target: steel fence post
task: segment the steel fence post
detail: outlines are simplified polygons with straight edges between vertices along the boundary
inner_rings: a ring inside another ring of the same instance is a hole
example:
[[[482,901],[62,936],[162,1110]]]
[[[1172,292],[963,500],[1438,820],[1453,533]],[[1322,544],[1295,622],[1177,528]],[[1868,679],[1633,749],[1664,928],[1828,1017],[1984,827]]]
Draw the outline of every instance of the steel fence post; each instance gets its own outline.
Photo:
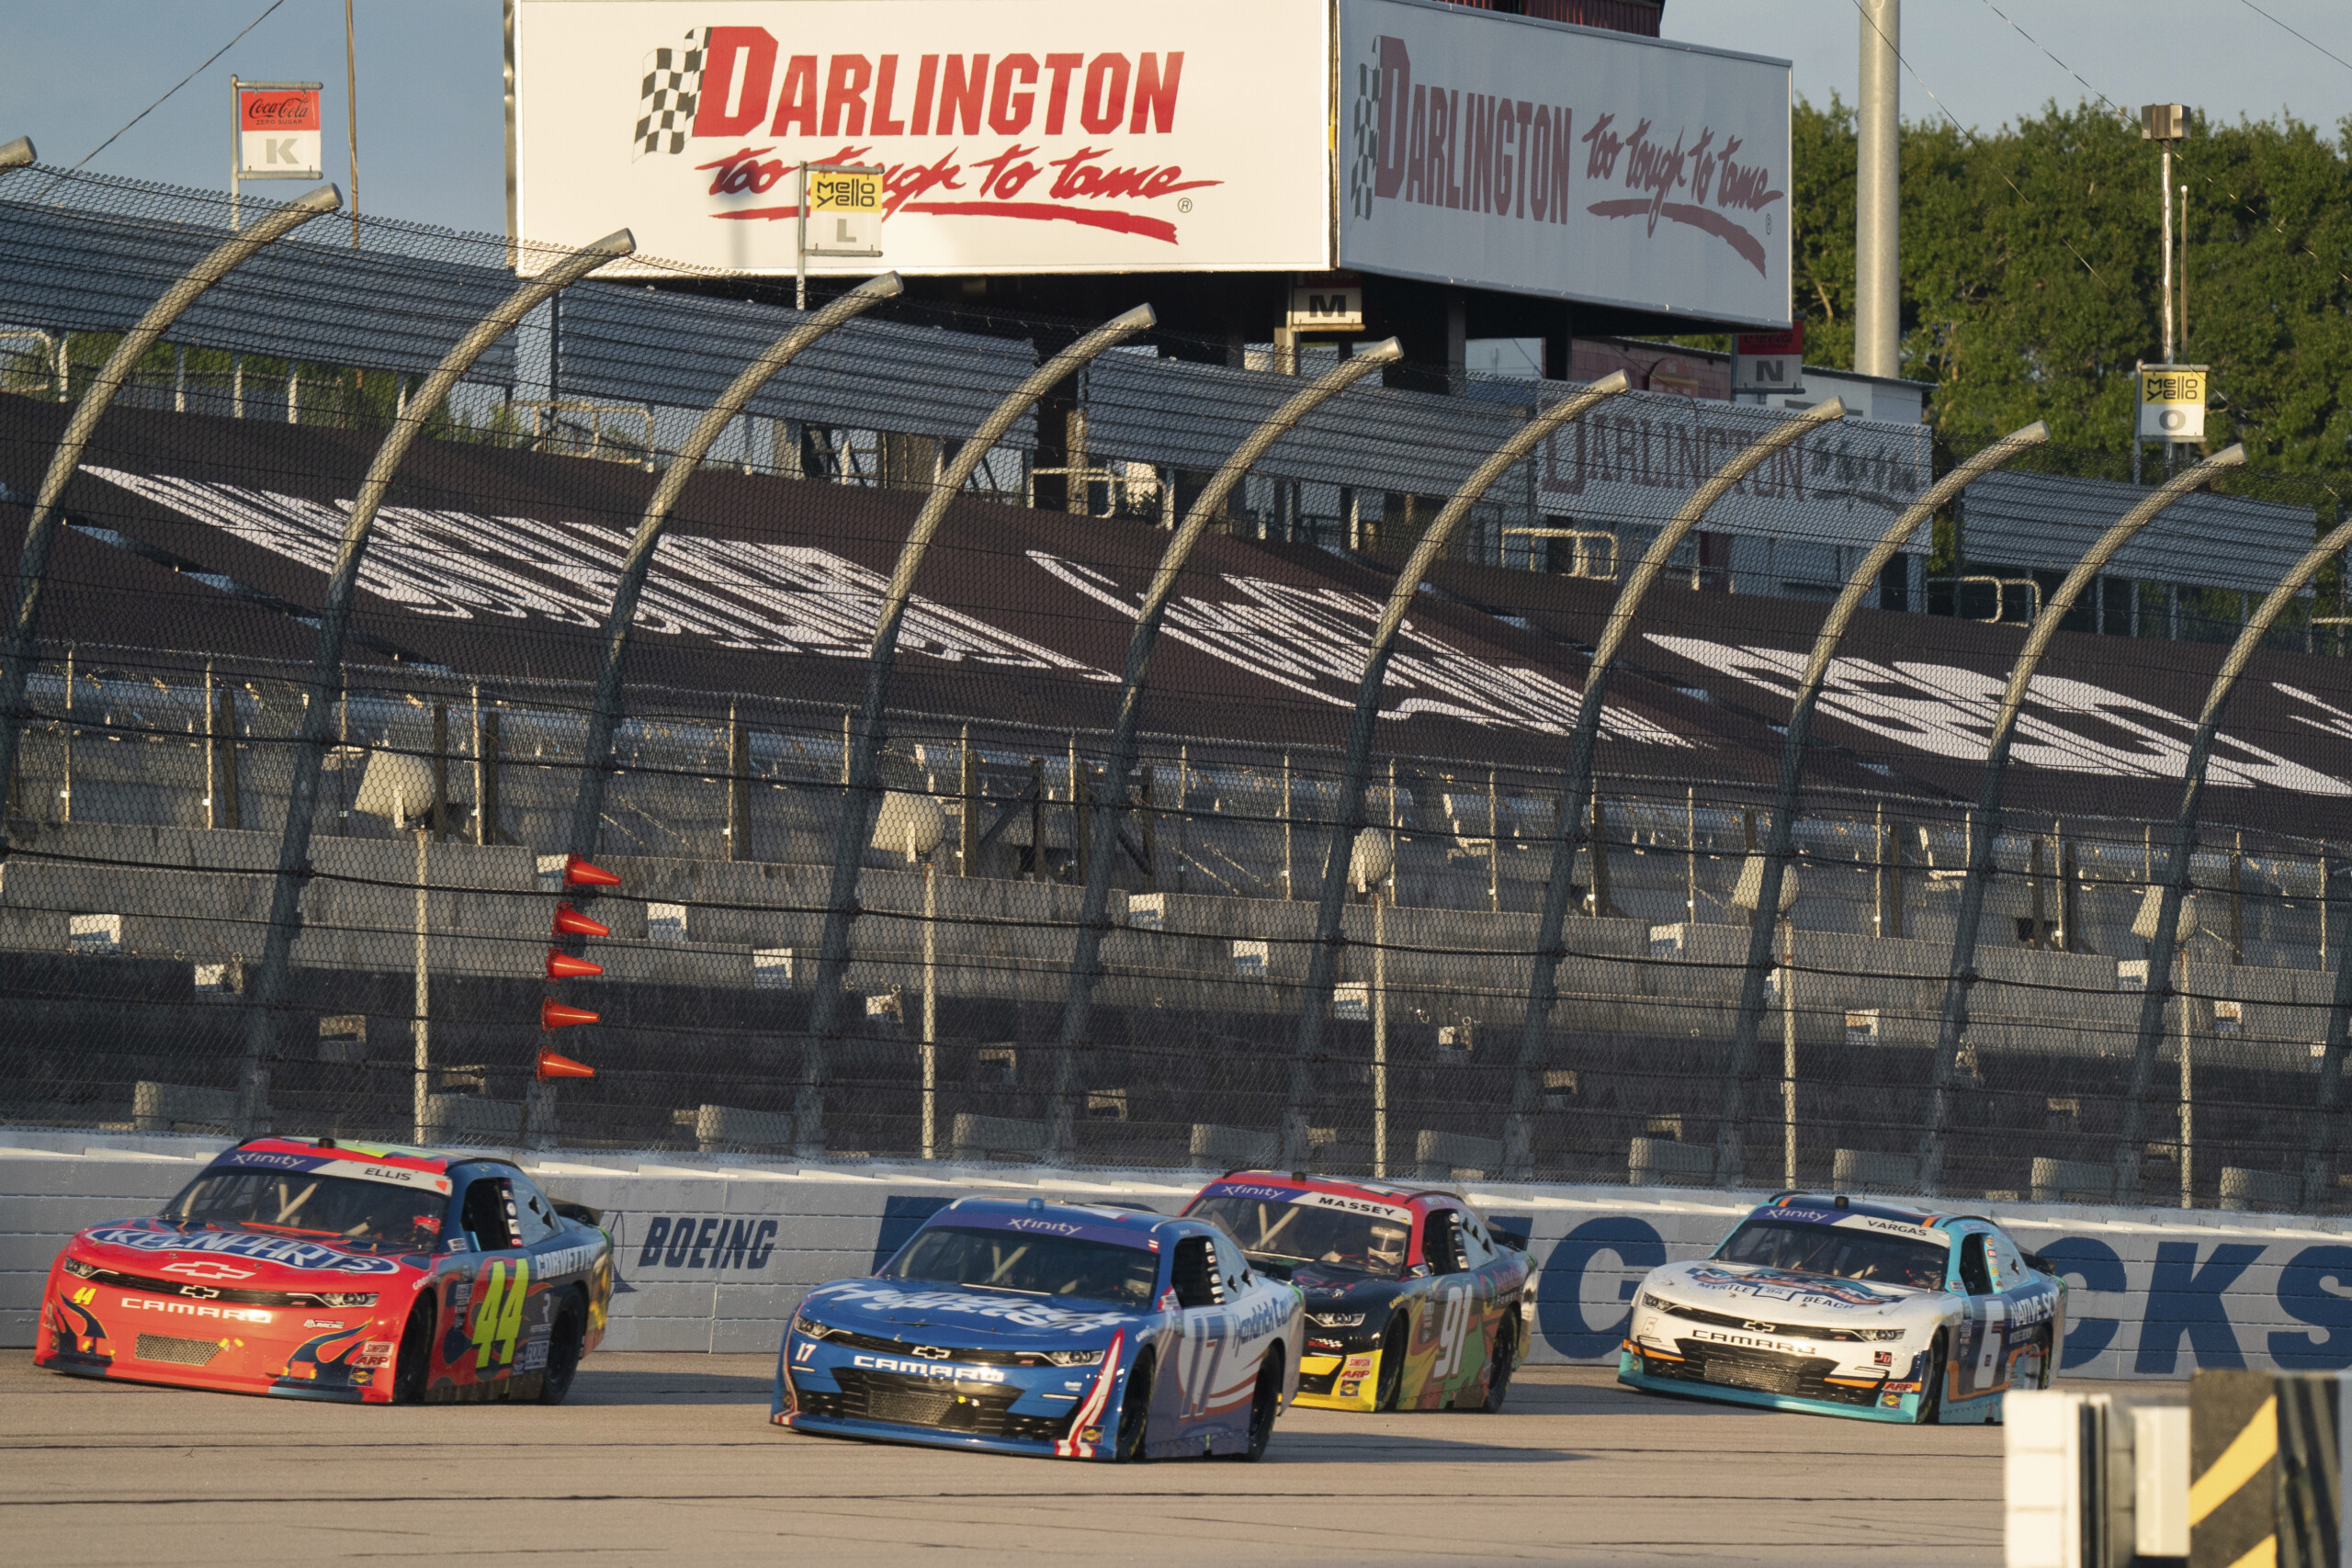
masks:
[[[1928,1123],[1920,1151],[1920,1187],[1927,1195],[1939,1195],[1959,1046],[1966,1026],[1968,992],[1977,977],[1973,964],[1984,902],[2000,823],[2000,807],[2009,751],[2027,692],[2044,650],[2083,591],[2123,545],[2172,505],[2223,470],[2245,464],[2244,446],[2233,446],[2205,459],[2165,483],[2118,520],[2077,563],[2034,619],[2014,665],[1990,738],[1945,986],[1939,1037],[1932,1066]],[[2160,979],[2152,974],[2148,986],[2154,994]]]
[[[1106,931],[1109,883],[1116,847],[1117,803],[1123,801],[1137,754],[1140,709],[1150,659],[1175,586],[1196,543],[1221,511],[1231,491],[1276,441],[1317,408],[1366,375],[1401,357],[1401,345],[1393,337],[1344,360],[1290,398],[1230,452],[1169,539],[1133,625],[1114,728],[1108,745],[1102,795],[1104,807],[1095,818],[1057,1046],[1053,1114],[1048,1137],[1049,1157],[1068,1157],[1074,1148],[1076,1056],[1091,1030],[1092,997],[1101,977],[1100,951]]]
[[[247,1005],[241,1129],[245,1136],[268,1130],[271,1065],[289,978],[291,949],[300,929],[300,894],[313,874],[309,853],[323,758],[342,686],[344,646],[363,558],[377,515],[398,469],[430,418],[481,355],[543,303],[598,267],[634,252],[634,241],[626,229],[560,258],[540,275],[522,284],[455,344],[389,426],[352,505],[322,603],[314,662],[305,696],[261,963]]]
[[[1821,626],[1808,664],[1793,695],[1767,842],[1761,852],[1759,891],[1754,910],[1729,1067],[1725,1075],[1716,1156],[1718,1172],[1743,1168],[1744,1083],[1755,1059],[1784,871],[1792,855],[1794,822],[1811,720],[1840,640],[1878,575],[1915,533],[1978,478],[2049,440],[2047,424],[2039,421],[1987,446],[1935,483],[1906,508],[1854,570]]]
[[[2155,929],[2148,953],[2148,978],[2137,1028],[2130,1091],[2115,1156],[2119,1202],[2138,1197],[2140,1162],[2135,1153],[2145,1134],[2145,1098],[2153,1079],[2165,1002],[2177,988],[2158,980],[2170,975],[2178,940],[2178,918],[2188,889],[2211,750],[2227,705],[2265,634],[2325,563],[2352,541],[2352,522],[2327,535],[2282,578],[2247,622],[2208,690],[2185,764],[2182,791]],[[2325,1132],[2339,1084],[2352,998],[2352,969],[2339,962],[2314,1106],[2310,1115],[2301,1178],[2304,1204],[2316,1205],[2324,1172]]]
[[[1385,674],[1408,613],[1428,572],[1444,552],[1464,519],[1489,488],[1551,435],[1604,400],[1630,389],[1630,378],[1620,370],[1539,412],[1486,459],[1442,507],[1396,577],[1369,644],[1336,797],[1306,978],[1302,994],[1285,1096],[1281,1163],[1295,1169],[1308,1163],[1309,1150],[1307,1100],[1322,1043],[1342,934],[1346,894],[1356,836],[1365,827],[1363,807],[1370,753]]]
[[[870,652],[861,708],[845,743],[842,807],[838,817],[827,902],[795,1107],[793,1134],[800,1157],[821,1157],[824,1147],[824,1096],[831,1041],[839,1031],[842,986],[848,968],[850,925],[863,911],[856,907],[857,887],[874,802],[884,712],[899,631],[916,574],[947,510],[989,451],[1045,393],[1110,348],[1153,326],[1157,317],[1148,305],[1136,308],[1080,337],[1031,374],[989,413],[936,479],[904,543],[880,607]]]
[[[27,527],[17,567],[4,664],[0,666],[0,781],[13,777],[26,712],[26,692],[37,653],[38,621],[48,561],[61,521],[59,502],[96,426],[149,348],[208,290],[270,243],[313,219],[338,209],[342,198],[334,186],[326,184],[304,194],[218,246],[164,291],[119,341],[75,408],[53,453]],[[21,139],[0,152],[30,160],[31,143]],[[0,816],[0,854],[6,854],[7,824]]]
[[[660,542],[682,491],[720,435],[753,396],[813,344],[839,326],[903,291],[897,273],[868,280],[803,318],[749,363],[711,405],[672,460],[648,502],[617,579],[604,632],[602,660],[594,691],[568,841],[569,852],[588,857],[596,854],[613,740],[620,722],[620,689],[635,612]]]
[[[1502,1179],[1527,1180],[1532,1173],[1532,1126],[1540,1066],[1547,1053],[1548,1021],[1556,1000],[1557,967],[1566,954],[1561,943],[1577,852],[1589,836],[1590,795],[1594,755],[1615,659],[1649,590],[1665,569],[1667,558],[1725,494],[1767,459],[1813,431],[1845,416],[1843,400],[1834,398],[1800,412],[1737,453],[1690,495],[1651,545],[1613,603],[1588,669],[1564,777],[1544,897],[1534,937],[1526,1012],[1522,1022],[1505,1139]]]

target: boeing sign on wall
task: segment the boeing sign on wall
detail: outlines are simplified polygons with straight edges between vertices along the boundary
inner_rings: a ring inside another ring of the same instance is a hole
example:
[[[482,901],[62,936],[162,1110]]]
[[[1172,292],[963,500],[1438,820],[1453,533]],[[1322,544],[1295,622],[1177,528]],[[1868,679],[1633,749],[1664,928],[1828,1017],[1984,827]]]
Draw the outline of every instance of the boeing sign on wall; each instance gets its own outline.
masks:
[[[1781,62],[1417,0],[1197,0],[1175,7],[1105,0],[514,0],[516,230],[534,241],[573,243],[628,225],[646,254],[712,268],[776,273],[793,270],[799,163],[860,163],[886,168],[881,264],[907,273],[954,274],[1350,268],[1736,321],[1780,325],[1789,320],[1789,68]],[[811,269],[851,274],[878,264],[820,257]]]
[[[1739,321],[1784,325],[1790,318],[1790,70],[1784,62],[1411,0],[1342,0],[1339,12],[1340,151],[1340,265],[1381,273]]]

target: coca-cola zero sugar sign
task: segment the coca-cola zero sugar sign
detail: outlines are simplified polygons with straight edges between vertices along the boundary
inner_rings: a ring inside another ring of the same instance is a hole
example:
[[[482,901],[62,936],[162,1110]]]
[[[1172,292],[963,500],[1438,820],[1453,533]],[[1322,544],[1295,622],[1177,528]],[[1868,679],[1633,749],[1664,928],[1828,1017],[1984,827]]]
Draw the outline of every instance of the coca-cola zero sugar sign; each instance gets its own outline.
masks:
[[[1190,0],[1179,6],[1062,0],[524,0],[516,6],[516,229],[527,239],[577,243],[626,225],[645,254],[735,269],[788,273],[795,265],[797,165],[803,161],[886,167],[881,262],[811,259],[811,271],[932,273],[1317,268],[1329,265],[1331,175],[1328,152],[1329,12],[1318,0]]]
[[[322,142],[320,92],[315,86],[239,84],[236,89],[238,176],[241,180],[280,178],[322,178]]]

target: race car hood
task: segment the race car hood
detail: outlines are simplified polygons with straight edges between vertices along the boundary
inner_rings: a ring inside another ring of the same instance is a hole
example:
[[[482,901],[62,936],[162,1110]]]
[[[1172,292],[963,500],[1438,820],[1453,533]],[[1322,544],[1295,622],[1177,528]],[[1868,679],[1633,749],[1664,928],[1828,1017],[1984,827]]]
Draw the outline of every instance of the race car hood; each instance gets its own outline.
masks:
[[[187,1226],[152,1218],[137,1218],[86,1228],[76,1235],[69,1249],[75,1256],[127,1273],[244,1289],[280,1288],[297,1281],[319,1288],[359,1289],[363,1283],[421,1271],[428,1265],[424,1254],[379,1252],[369,1247],[341,1244],[334,1239],[213,1224]]]
[[[1933,1301],[1941,1293],[1889,1282],[1855,1280],[1753,1265],[1703,1259],[1666,1265],[1651,1271],[1643,1286],[1681,1304],[1739,1314],[1782,1313],[1794,1308],[1812,1313],[1874,1318],[1908,1316],[1905,1309]]]
[[[803,1298],[799,1314],[831,1328],[901,1340],[936,1337],[962,1348],[1093,1348],[1107,1344],[1113,1333],[1146,1315],[1102,1303],[1069,1299],[1057,1303],[1028,1295],[925,1284],[922,1282],[865,1279],[821,1285]]]

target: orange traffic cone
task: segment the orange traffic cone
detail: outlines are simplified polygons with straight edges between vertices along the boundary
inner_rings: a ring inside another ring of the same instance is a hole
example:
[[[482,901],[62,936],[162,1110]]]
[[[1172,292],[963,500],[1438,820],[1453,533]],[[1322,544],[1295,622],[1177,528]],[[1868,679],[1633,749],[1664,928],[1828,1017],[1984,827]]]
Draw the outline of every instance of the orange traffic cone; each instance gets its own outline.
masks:
[[[546,977],[549,980],[571,977],[583,977],[599,976],[604,973],[602,966],[594,962],[551,949],[548,953],[546,967]]]
[[[622,881],[616,874],[597,866],[582,856],[572,855],[567,859],[564,874],[565,883],[570,886],[620,886]]]
[[[596,1075],[594,1068],[549,1050],[542,1049],[537,1059],[537,1077],[542,1080],[563,1077],[592,1077]]]
[[[611,931],[607,926],[582,913],[569,904],[559,904],[554,919],[553,929],[555,933],[599,937],[608,937]]]
[[[543,1000],[541,1011],[541,1028],[550,1031],[566,1027],[599,1022],[599,1015],[595,1012],[565,1005],[548,998]]]

